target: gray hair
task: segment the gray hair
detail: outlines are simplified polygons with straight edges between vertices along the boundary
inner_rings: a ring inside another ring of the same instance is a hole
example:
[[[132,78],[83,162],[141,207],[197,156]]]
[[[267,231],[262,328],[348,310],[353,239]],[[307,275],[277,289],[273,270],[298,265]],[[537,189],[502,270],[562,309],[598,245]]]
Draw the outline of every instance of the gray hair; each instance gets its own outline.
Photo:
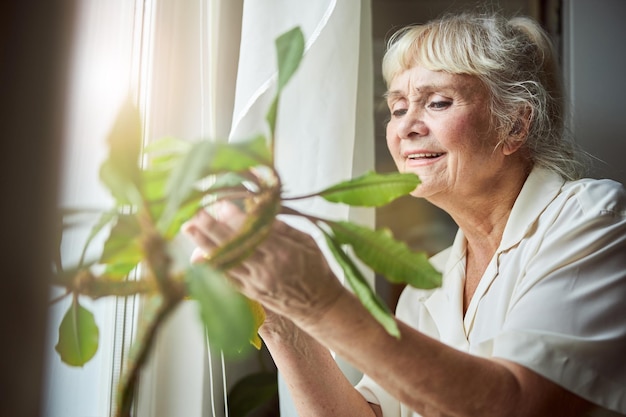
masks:
[[[387,85],[399,74],[417,64],[434,71],[442,71],[455,74],[465,74],[477,77],[490,92],[491,101],[490,106],[493,120],[503,137],[502,141],[513,140],[508,133],[520,128],[520,123],[528,127],[524,146],[528,149],[532,164],[558,172],[565,179],[572,180],[584,176],[585,166],[577,149],[564,135],[564,98],[558,63],[551,43],[547,34],[535,21],[525,17],[505,18],[496,14],[487,15],[464,13],[457,15],[450,15],[423,25],[414,25],[401,29],[390,38],[383,62],[383,76]]]

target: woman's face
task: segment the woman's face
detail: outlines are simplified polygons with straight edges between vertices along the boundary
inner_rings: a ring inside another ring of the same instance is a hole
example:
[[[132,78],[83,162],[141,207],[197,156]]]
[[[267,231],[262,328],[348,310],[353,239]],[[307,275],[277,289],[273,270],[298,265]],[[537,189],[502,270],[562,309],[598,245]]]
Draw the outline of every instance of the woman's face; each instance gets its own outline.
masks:
[[[400,172],[411,172],[417,174],[422,182],[411,195],[425,198],[436,204],[444,199],[474,197],[480,192],[487,191],[504,168],[505,156],[498,146],[498,135],[490,122],[489,97],[487,90],[477,78],[466,75],[456,75],[416,66],[399,74],[390,84],[387,100],[391,115],[387,128],[387,145]]]

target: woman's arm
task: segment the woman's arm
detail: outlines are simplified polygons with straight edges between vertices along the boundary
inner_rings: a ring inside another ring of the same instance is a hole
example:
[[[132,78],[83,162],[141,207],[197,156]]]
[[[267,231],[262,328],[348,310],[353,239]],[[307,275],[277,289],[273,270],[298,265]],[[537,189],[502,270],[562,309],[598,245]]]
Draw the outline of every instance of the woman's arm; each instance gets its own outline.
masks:
[[[341,371],[328,350],[296,326],[288,319],[268,313],[268,319],[261,328],[259,332],[272,356],[288,387],[300,417],[330,416],[381,417],[374,410],[354,388]]]
[[[399,322],[401,335],[399,339],[389,335],[353,295],[338,282],[312,238],[278,221],[270,237],[240,265],[228,271],[232,280],[245,295],[258,301],[271,311],[292,321],[292,333],[285,328],[267,326],[261,332],[279,368],[288,381],[294,397],[303,415],[325,417],[329,416],[372,415],[364,400],[343,377],[328,353],[328,348],[368,375],[391,395],[424,416],[512,417],[519,416],[575,417],[589,407],[588,403],[535,373],[514,363],[477,357],[447,346]],[[241,221],[241,215],[233,206],[221,206],[220,214],[224,221],[220,222],[204,213],[187,225],[186,229],[205,254],[226,242]]]
[[[591,406],[588,402],[533,372],[512,362],[478,357],[459,351],[422,334],[399,321],[401,338],[397,339],[391,336],[376,322],[355,297],[345,291],[322,315],[313,315],[296,319],[296,323],[339,355],[367,374],[392,395],[412,409],[425,416],[463,416],[498,417],[530,416],[570,417],[583,415]]]

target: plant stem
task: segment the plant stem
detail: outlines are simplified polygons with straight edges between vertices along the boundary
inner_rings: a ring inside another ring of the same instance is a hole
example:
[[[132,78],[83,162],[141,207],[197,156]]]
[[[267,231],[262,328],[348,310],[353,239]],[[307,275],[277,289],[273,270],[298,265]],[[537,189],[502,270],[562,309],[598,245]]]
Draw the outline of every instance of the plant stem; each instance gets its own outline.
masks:
[[[316,193],[312,193],[304,195],[297,196],[285,197],[283,195],[282,200],[285,201],[294,201],[306,199],[318,196],[320,196],[320,195],[317,191]]]
[[[131,417],[131,412],[137,384],[140,372],[154,343],[158,328],[167,316],[169,315],[182,299],[166,298],[156,296],[148,301],[144,314],[146,321],[140,328],[137,338],[133,345],[134,352],[131,352],[131,357],[128,362],[129,369],[125,377],[119,384],[120,389],[116,417]]]
[[[71,292],[70,290],[66,290],[66,292],[65,293],[61,295],[56,297],[49,301],[49,305],[52,305],[62,300],[72,293]]]
[[[329,222],[328,220],[315,216],[306,214],[299,211],[286,206],[282,205],[280,210],[280,214],[284,214],[298,216],[303,217],[307,219],[313,223],[317,225],[318,222]],[[287,200],[283,198],[283,202]]]

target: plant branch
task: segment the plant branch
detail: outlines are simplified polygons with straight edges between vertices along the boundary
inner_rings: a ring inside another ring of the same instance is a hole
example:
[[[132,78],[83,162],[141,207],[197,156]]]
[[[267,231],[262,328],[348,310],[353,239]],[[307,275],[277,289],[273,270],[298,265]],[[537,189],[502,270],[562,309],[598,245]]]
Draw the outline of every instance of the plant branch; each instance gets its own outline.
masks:
[[[121,296],[123,297],[147,293],[154,291],[154,285],[144,280],[122,280],[110,278],[105,275],[97,276],[87,269],[83,269],[76,272],[75,275],[64,278],[57,275],[52,283],[54,285],[65,287],[67,292],[59,298],[63,298],[70,293],[74,293],[87,296],[93,299],[109,296]],[[59,301],[56,299],[51,302]]]
[[[108,279],[94,278],[91,275],[92,279],[87,284],[83,283],[76,290],[79,294],[91,297],[93,299],[109,296],[116,296],[125,297],[149,293],[154,291],[154,285],[145,280],[134,280],[116,281]]]
[[[280,214],[299,216],[307,219],[313,223],[317,225],[317,223],[322,222],[329,222],[329,220],[315,216],[307,214],[304,213],[286,206],[282,205],[280,209]],[[285,201],[284,197],[282,201]]]
[[[129,360],[127,364],[129,367],[124,378],[120,381],[119,386],[118,408],[116,413],[116,417],[131,417],[131,411],[135,392],[140,372],[154,343],[158,328],[179,303],[183,298],[176,299],[171,297],[162,297],[156,296],[149,300],[144,311],[145,323],[140,326],[136,341],[134,342]]]
[[[217,269],[226,270],[239,263],[253,251],[260,242],[266,238],[270,231],[271,226],[280,207],[279,186],[266,189],[262,192],[251,203],[255,205],[250,207],[249,215],[239,233],[231,240],[216,249],[208,259],[209,263]]]
[[[53,305],[58,302],[62,300],[72,293],[69,289],[66,289],[65,293],[54,298],[49,301],[49,305]]]
[[[283,195],[282,199],[284,201],[296,201],[310,198],[320,196],[319,192],[314,192],[316,193],[312,193],[299,196],[284,197]]]

